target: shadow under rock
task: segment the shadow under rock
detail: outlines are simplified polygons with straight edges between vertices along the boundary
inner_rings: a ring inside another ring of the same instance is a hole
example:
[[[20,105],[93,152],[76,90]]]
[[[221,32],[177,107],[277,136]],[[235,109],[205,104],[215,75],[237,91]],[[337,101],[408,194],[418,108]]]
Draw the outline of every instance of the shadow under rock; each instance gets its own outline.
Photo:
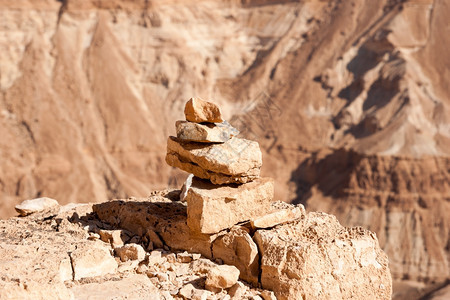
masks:
[[[134,198],[110,200],[110,201],[93,204],[93,212],[81,216],[76,212],[68,219],[72,223],[77,223],[84,227],[88,226],[89,231],[96,232],[100,229],[112,230],[125,229],[136,235],[141,236],[145,233],[144,228],[154,229],[160,226],[161,220],[165,220],[167,224],[177,221],[185,221],[187,218],[187,208],[185,203],[179,201],[180,190],[174,190],[163,193],[157,192],[147,198],[138,199]],[[128,225],[124,227],[124,222]],[[135,225],[130,228],[130,224]],[[135,226],[137,230],[132,230]]]

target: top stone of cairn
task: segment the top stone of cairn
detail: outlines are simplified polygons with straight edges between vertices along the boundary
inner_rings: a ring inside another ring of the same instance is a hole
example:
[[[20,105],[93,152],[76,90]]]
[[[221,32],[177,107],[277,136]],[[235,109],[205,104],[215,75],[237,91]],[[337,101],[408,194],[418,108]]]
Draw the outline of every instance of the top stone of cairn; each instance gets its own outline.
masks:
[[[184,112],[187,121],[198,123],[206,122],[213,123],[219,123],[223,122],[223,121],[219,107],[215,104],[211,102],[205,101],[196,97],[192,97],[186,104]]]

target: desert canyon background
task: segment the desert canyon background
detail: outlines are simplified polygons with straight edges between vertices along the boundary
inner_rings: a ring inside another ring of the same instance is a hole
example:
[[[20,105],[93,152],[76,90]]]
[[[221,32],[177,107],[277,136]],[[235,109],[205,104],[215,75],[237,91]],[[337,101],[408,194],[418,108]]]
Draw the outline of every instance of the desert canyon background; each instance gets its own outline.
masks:
[[[258,141],[263,151],[264,164],[262,174],[276,179],[276,198],[286,202],[304,204],[308,211],[322,211],[336,215],[343,226],[360,226],[376,232],[380,245],[388,256],[395,290],[420,289],[424,298],[427,291],[448,285],[450,274],[450,3],[446,0],[310,0],[288,1],[250,0],[166,0],[62,0],[0,0],[0,217],[5,219],[15,215],[14,206],[23,200],[44,196],[56,199],[63,204],[71,202],[100,202],[110,199],[147,196],[155,189],[180,188],[187,174],[170,167],[164,161],[167,136],[175,134],[174,121],[184,119],[183,106],[192,95],[218,103],[226,119],[242,132],[240,136]]]

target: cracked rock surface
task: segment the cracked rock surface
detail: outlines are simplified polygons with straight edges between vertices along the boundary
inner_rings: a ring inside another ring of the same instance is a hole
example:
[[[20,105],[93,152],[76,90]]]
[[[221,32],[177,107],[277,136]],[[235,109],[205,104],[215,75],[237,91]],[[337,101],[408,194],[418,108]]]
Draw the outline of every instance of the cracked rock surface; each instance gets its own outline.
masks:
[[[209,272],[216,275],[218,282],[222,280],[219,273],[210,270],[219,269],[223,266],[196,253],[180,252],[169,249],[166,244],[163,248],[153,249],[149,241],[130,231],[119,229],[100,220],[92,212],[92,204],[81,204],[54,207],[50,209],[24,217],[17,217],[0,221],[0,299],[160,299],[251,299],[262,294],[266,291],[252,287],[247,282],[237,281],[236,274],[226,280],[226,289],[206,290],[205,283]],[[114,256],[114,247],[120,255],[120,248],[127,250],[127,261],[121,262],[121,255]]]

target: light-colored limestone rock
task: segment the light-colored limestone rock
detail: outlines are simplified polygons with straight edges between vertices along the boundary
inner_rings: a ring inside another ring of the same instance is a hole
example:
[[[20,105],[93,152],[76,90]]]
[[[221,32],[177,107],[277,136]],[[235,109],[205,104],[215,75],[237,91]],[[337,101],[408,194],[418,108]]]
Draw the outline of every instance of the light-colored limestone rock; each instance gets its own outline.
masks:
[[[251,225],[254,229],[275,227],[274,226],[299,219],[305,214],[304,206],[300,204],[301,205],[295,206],[290,206],[287,208],[283,208],[276,210],[258,218],[251,220]]]
[[[109,280],[102,282],[95,282],[79,285],[75,285],[70,289],[74,294],[76,299],[132,299],[161,299],[161,293],[155,285],[150,280],[146,275],[138,274],[128,274],[126,277],[114,280]],[[59,298],[63,300],[68,298]],[[50,299],[48,298],[40,298],[43,299]]]
[[[59,268],[59,278],[61,281],[62,282],[73,279],[73,276],[72,265],[69,257],[68,257],[60,261]]]
[[[113,248],[122,247],[126,241],[127,242],[129,240],[129,236],[126,234],[121,230],[106,230],[100,229],[102,230],[99,230],[100,239],[105,242],[109,242]]]
[[[238,226],[236,226],[227,233],[218,237],[214,242],[212,247],[213,257],[222,259],[225,264],[236,266],[240,271],[240,278],[257,286],[259,271],[259,261],[258,248],[246,230]]]
[[[191,284],[190,283],[186,285],[179,290],[179,296],[184,297],[182,298],[188,300],[192,299],[193,291],[194,293],[195,287]]]
[[[145,259],[145,255],[146,253],[142,246],[137,244],[128,244],[121,247],[115,249],[116,254],[119,256],[122,262],[125,262],[129,260],[134,260],[141,261]]]
[[[201,99],[197,97],[193,97],[186,103],[184,112],[187,121],[198,123],[206,122],[215,123],[219,123],[223,121],[219,107],[215,104]]]
[[[197,253],[199,248],[208,256],[227,263],[231,263],[242,270],[248,265],[247,271],[243,271],[240,277],[251,275],[247,280],[251,282],[255,277],[251,262],[261,261],[260,270],[262,287],[274,291],[277,299],[301,299],[302,295],[315,299],[353,298],[360,299],[388,299],[392,290],[386,255],[380,249],[375,236],[370,232],[358,229],[347,229],[341,226],[333,216],[321,213],[302,214],[300,218],[266,229],[258,229],[252,238],[258,247],[254,246],[248,236],[249,229],[243,226],[228,226],[229,232],[222,231],[211,235],[194,232],[187,226],[187,209],[191,204],[188,196],[187,203],[170,200],[163,197],[155,196],[145,199],[126,201],[118,200],[94,205],[94,211],[100,219],[111,224],[128,230],[137,235],[144,235],[148,227],[153,229],[172,248]],[[156,265],[149,265],[149,272],[153,272],[156,280],[160,277],[167,284],[171,282],[170,276],[158,275],[157,271],[164,274],[170,271],[176,277],[179,272],[170,264],[179,264],[176,254],[169,252],[163,256],[171,261]],[[201,189],[202,193],[209,193],[219,206],[227,205],[245,197],[228,198],[226,202],[216,200],[221,198],[220,188],[204,180],[194,179],[188,195],[197,189],[196,181],[206,182],[212,189]],[[190,273],[200,277],[212,272],[218,265],[208,260],[201,258],[190,262],[189,267]],[[296,209],[293,205],[270,203],[267,211]],[[208,290],[218,292],[220,288],[208,284]],[[263,178],[245,185],[258,184]],[[254,258],[257,250],[261,259]],[[230,206],[229,211],[240,211]],[[209,220],[214,223],[219,217]],[[180,274],[186,274],[182,269]]]
[[[179,168],[200,178],[207,179],[216,184],[237,183],[245,183],[253,180],[259,177],[262,164],[262,155],[259,146],[257,142],[234,137],[224,143],[218,144],[204,144],[200,143],[184,142],[174,137],[169,137],[167,143],[167,149],[166,162],[171,166]]]
[[[120,273],[127,272],[133,270],[137,268],[139,264],[139,261],[137,260],[129,260],[124,262],[123,262],[119,264],[118,268],[118,272],[122,272]]]
[[[115,259],[111,255],[108,249],[102,245],[95,243],[85,243],[78,246],[70,255],[72,260],[72,264],[74,275],[74,279],[77,280],[84,278],[94,277],[116,272],[118,265]]]
[[[232,185],[220,186],[214,185],[207,181],[194,178],[186,197],[187,205],[188,225],[192,232],[198,233],[209,234],[216,233],[224,229],[229,228],[238,223],[258,217],[263,215],[270,210],[274,192],[273,180],[269,178],[260,178],[250,183],[239,185]]]
[[[15,206],[16,211],[21,215],[19,216],[26,216],[30,214],[42,211],[56,207],[59,205],[58,201],[50,198],[44,197],[40,198],[39,198],[28,200],[26,200],[19,204]]]
[[[211,299],[212,293],[209,291],[201,289],[195,289],[193,292],[192,296],[192,300],[204,300]]]
[[[385,299],[391,299],[392,285],[387,256],[380,248],[377,239],[373,233],[359,228],[343,228],[334,216],[321,213],[309,213],[305,218],[267,230],[259,230],[255,233],[254,238],[260,251],[261,259],[261,283],[263,288],[274,291],[278,299]]]
[[[175,263],[176,261],[176,254],[174,253],[168,253],[163,256],[169,263]]]
[[[184,183],[181,190],[180,197],[180,201],[184,202],[187,195],[187,192],[192,184],[192,180],[193,180],[194,176],[193,174],[189,174]]]
[[[207,275],[205,285],[208,290],[210,288],[215,289],[224,289],[232,287],[237,281],[239,277],[240,272],[236,267],[227,265],[218,265],[210,269]]]
[[[162,256],[160,251],[155,250],[150,253],[148,257],[148,265],[151,266],[156,264],[160,264],[164,262],[165,260]]]
[[[0,281],[0,299],[5,299],[20,300],[27,299],[25,300],[44,299],[67,299],[71,300],[75,299],[73,294],[63,283],[57,282],[46,283],[36,282],[31,280],[27,280],[25,285],[23,282],[8,282],[4,283]]]
[[[221,123],[212,123],[202,124],[185,121],[177,121],[176,126],[177,138],[181,140],[186,141],[206,143],[223,143],[227,141],[234,136],[238,136],[239,132],[236,128],[232,127],[229,123],[225,121]]]

